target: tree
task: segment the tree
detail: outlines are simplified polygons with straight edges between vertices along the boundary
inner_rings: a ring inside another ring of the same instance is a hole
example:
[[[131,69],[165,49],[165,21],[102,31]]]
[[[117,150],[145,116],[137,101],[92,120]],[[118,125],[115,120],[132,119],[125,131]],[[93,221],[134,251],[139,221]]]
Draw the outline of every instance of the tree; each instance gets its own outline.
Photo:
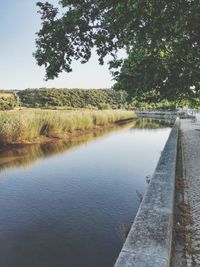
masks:
[[[149,91],[158,98],[166,98],[191,97],[198,95],[200,90],[200,39],[199,35],[200,17],[200,0],[97,0],[61,0],[62,14],[60,14],[59,9],[48,3],[36,3],[40,7],[40,11],[42,22],[42,28],[37,34],[36,44],[37,49],[34,55],[39,65],[44,65],[46,69],[46,79],[52,79],[57,76],[60,72],[64,71],[68,72],[72,71],[71,66],[72,60],[79,60],[83,63],[87,62],[91,55],[91,49],[95,48],[99,57],[100,64],[104,64],[104,57],[109,54],[113,56],[113,60],[110,63],[110,68],[116,81],[115,88],[127,90],[130,95],[137,96]],[[128,57],[124,60],[117,57],[117,52],[122,48],[126,49]]]

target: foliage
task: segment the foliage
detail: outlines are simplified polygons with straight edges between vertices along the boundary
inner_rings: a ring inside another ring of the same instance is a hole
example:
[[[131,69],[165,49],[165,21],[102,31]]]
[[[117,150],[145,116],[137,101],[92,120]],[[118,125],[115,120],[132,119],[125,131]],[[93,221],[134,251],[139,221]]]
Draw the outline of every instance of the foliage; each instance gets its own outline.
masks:
[[[111,109],[111,108],[110,104],[106,103],[100,103],[98,107],[100,110],[106,110]]]
[[[70,110],[73,109],[85,108],[93,110],[100,109],[102,110],[107,109],[122,109],[133,110],[137,109],[142,110],[170,110],[174,111],[178,107],[186,107],[196,109],[200,108],[200,98],[196,97],[188,99],[186,98],[179,98],[175,100],[170,100],[165,99],[161,100],[154,94],[148,93],[135,97],[127,97],[127,93],[124,91],[117,91],[109,89],[62,89],[49,89],[44,88],[40,89],[33,89],[19,90],[15,95],[12,91],[0,92],[0,110],[7,110],[12,109],[20,105],[27,107],[31,107],[45,109]],[[17,102],[20,100],[20,103]]]
[[[15,97],[12,93],[8,93],[0,92],[0,110],[9,110],[13,109],[16,105],[17,107],[17,102]]]
[[[131,105],[135,107],[135,109],[144,110],[152,110],[169,111],[175,111],[176,109],[176,102],[173,101],[163,100],[159,102],[152,102],[142,101],[138,101],[134,99],[132,103],[134,103]]]
[[[8,91],[0,90],[0,98],[5,98],[3,99],[8,98],[14,98],[14,93],[13,95],[12,91]]]
[[[13,143],[21,143],[28,142],[39,141],[38,138],[43,137],[48,137],[61,138],[66,137],[67,134],[72,133],[78,130],[83,130],[95,128],[97,126],[115,122],[117,121],[136,117],[134,112],[128,111],[116,110],[97,111],[93,110],[69,111],[56,111],[51,110],[47,111],[41,110],[20,110],[16,111],[0,111],[0,142],[4,144]]]
[[[83,63],[87,62],[91,55],[91,49],[95,47],[99,57],[99,61],[102,65],[104,57],[108,54],[113,55],[113,60],[109,65],[117,82],[114,88],[127,90],[132,96],[143,94],[144,92],[153,91],[157,92],[160,98],[165,98],[169,99],[181,97],[195,97],[199,95],[200,87],[200,62],[199,58],[200,54],[199,43],[200,5],[199,0],[163,0],[156,1],[148,0],[137,1],[135,0],[101,0],[97,1],[91,0],[61,0],[59,9],[48,3],[38,3],[42,21],[42,27],[38,33],[36,43],[37,49],[34,55],[39,65],[44,65],[46,69],[46,78],[51,79],[58,76],[63,70],[68,72],[72,71],[71,66],[72,60],[79,60]],[[122,48],[126,49],[128,58],[124,60],[116,57],[116,52]]]
[[[88,90],[80,89],[49,89],[44,88],[40,89],[29,89],[17,92],[23,105],[33,107],[45,107],[45,108],[58,106],[63,107],[63,106],[67,107],[78,108],[85,108],[89,105],[94,107],[98,107],[102,103],[106,103],[106,105],[110,105],[112,107],[117,107],[122,103],[126,103],[127,99],[127,93],[119,91],[117,93],[115,90],[107,89],[86,89]]]

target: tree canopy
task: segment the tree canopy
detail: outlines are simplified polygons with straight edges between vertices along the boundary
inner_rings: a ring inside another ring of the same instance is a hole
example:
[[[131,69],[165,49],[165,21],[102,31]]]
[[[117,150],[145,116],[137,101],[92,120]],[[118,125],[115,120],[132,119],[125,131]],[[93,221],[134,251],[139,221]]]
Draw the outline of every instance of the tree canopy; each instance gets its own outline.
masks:
[[[199,95],[200,87],[200,39],[199,35],[200,21],[200,0],[60,0],[59,9],[48,3],[36,3],[39,7],[42,21],[42,26],[37,35],[36,43],[37,49],[34,55],[39,65],[44,65],[46,69],[46,79],[52,79],[58,76],[60,72],[64,71],[68,72],[72,71],[71,66],[72,60],[79,60],[84,64],[91,58],[91,49],[95,48],[99,58],[99,63],[103,65],[106,54],[112,55],[113,59],[110,63],[110,69],[116,81],[115,88],[127,90],[130,95],[141,95],[149,92],[159,98],[177,98],[181,96],[188,97],[193,97]],[[117,52],[121,49],[125,49],[127,53],[127,59],[122,59],[117,57]]]

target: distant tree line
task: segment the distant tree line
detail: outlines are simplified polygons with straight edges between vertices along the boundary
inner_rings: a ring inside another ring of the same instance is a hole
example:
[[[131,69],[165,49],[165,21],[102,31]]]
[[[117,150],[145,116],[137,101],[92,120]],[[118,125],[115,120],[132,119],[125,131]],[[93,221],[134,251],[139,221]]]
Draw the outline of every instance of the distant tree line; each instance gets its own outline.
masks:
[[[127,103],[127,93],[123,91],[117,91],[110,89],[53,89],[49,89],[43,88],[41,89],[28,89],[18,92],[22,105],[30,107],[60,107],[85,108],[90,108],[94,107],[102,109],[106,108],[119,108]]]
[[[170,101],[166,99],[162,100],[155,100],[153,95],[149,93],[143,94],[142,97],[131,97],[124,91],[118,91],[111,89],[52,89],[43,88],[39,89],[11,90],[0,90],[0,110],[10,110],[18,106],[31,107],[29,108],[62,109],[75,109],[79,108],[100,109],[122,109],[155,110],[159,110],[163,111],[168,110],[174,111],[178,107],[186,107],[196,109],[200,109],[200,98],[196,98],[184,99],[180,98],[175,101]]]

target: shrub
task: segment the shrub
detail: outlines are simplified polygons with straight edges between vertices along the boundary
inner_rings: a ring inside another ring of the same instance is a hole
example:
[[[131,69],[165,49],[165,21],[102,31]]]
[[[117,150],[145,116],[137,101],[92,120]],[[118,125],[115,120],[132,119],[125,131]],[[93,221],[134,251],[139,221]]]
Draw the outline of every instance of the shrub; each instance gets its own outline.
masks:
[[[98,105],[98,109],[101,110],[106,110],[111,109],[111,105],[107,103],[101,103]]]
[[[10,110],[17,106],[17,103],[15,99],[10,97],[8,98],[1,97],[0,100],[0,110]]]

